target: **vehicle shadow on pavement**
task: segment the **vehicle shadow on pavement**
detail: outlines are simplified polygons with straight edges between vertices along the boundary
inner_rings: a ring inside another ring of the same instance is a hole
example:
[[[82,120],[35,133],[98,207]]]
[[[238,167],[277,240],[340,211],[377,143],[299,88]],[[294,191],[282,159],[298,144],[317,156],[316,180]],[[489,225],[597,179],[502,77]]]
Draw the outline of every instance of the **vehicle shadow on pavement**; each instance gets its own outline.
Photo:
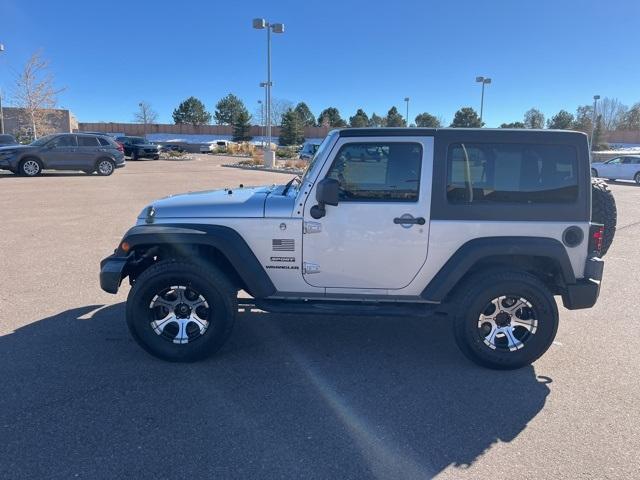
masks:
[[[241,313],[232,337],[216,357],[196,364],[171,364],[150,357],[132,341],[124,321],[124,303],[101,308],[100,304],[74,309],[34,322],[0,338],[3,365],[0,404],[0,478],[9,478],[219,478],[431,478],[450,465],[465,468],[496,442],[511,442],[542,409],[549,391],[549,378],[537,378],[532,367],[504,372],[480,369],[463,358],[454,345],[447,319],[343,318]]]

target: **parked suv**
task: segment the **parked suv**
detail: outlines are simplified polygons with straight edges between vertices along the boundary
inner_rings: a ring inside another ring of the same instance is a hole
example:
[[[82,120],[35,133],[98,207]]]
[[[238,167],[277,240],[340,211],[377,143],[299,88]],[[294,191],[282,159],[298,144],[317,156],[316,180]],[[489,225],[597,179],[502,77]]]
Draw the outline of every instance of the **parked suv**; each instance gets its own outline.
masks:
[[[126,321],[135,340],[151,354],[172,361],[194,361],[219,350],[229,335],[236,315],[239,289],[251,294],[255,307],[266,311],[334,315],[337,322],[344,315],[418,315],[445,314],[450,317],[458,346],[468,358],[489,368],[515,369],[533,362],[550,347],[558,327],[557,295],[568,310],[590,308],[597,302],[603,273],[602,246],[603,226],[591,223],[591,184],[587,136],[578,132],[544,130],[379,128],[336,130],[327,136],[303,176],[278,186],[229,189],[179,195],[158,200],[146,207],[112,254],[101,262],[100,284],[105,291],[115,293],[126,276],[132,285],[126,305]]]
[[[158,145],[150,143],[148,140],[142,137],[125,136],[121,137],[117,137],[116,140],[122,144],[124,149],[125,155],[130,157],[132,160],[136,160],[140,158],[151,158],[155,160],[159,159],[160,149]]]
[[[27,176],[38,176],[43,169],[66,170],[80,170],[89,174],[95,172],[103,176],[111,175],[116,168],[125,167],[125,162],[123,150],[111,137],[99,135],[81,134],[52,134],[40,138],[28,145],[19,145],[0,147],[0,169],[8,170],[16,174]]]

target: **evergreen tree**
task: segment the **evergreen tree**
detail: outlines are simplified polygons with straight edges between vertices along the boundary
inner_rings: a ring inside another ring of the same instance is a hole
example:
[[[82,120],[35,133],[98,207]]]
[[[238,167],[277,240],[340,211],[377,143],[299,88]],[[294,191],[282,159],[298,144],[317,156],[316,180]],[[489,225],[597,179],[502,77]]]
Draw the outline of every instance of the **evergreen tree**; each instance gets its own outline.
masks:
[[[233,94],[230,93],[217,102],[214,115],[216,123],[220,125],[233,125],[237,116],[242,112],[247,110],[243,102]]]
[[[295,107],[294,111],[298,114],[298,116],[304,126],[316,126],[315,118],[313,114],[310,110],[306,103],[300,101]]]
[[[342,119],[339,112],[337,108],[333,107],[329,107],[322,111],[322,112],[318,118],[318,125],[326,125],[330,127],[338,128],[347,126],[346,122]]]
[[[248,141],[252,139],[250,135],[250,131],[251,125],[250,126],[251,117],[248,112],[245,108],[238,113],[235,118],[233,125],[233,141]]]
[[[571,129],[574,124],[574,119],[573,115],[565,110],[560,110],[557,114],[547,121],[548,128],[553,129]]]
[[[591,134],[593,121],[592,122],[593,112],[593,107],[589,105],[585,105],[583,106],[579,106],[576,111],[576,115],[573,127],[576,130],[581,131],[590,135]]]
[[[406,126],[406,122],[395,106],[392,106],[388,112],[385,120],[386,126],[391,127],[402,127]]]
[[[511,129],[517,128],[521,128],[521,129],[525,128],[525,124],[523,122],[515,121],[517,122],[505,123],[501,124],[500,127],[501,128],[513,128]]]
[[[295,145],[301,145],[304,141],[304,128],[301,120],[298,114],[292,109],[290,109],[283,114],[280,132],[279,143],[284,146]]]
[[[367,115],[363,109],[358,109],[354,116],[350,117],[349,122],[350,126],[356,128],[367,127],[370,121]]]
[[[181,103],[173,112],[173,119],[176,124],[181,124],[202,125],[209,124],[211,120],[211,114],[207,112],[203,103],[198,99],[192,96]]]
[[[524,122],[525,128],[534,129],[540,129],[544,128],[544,122],[545,118],[543,114],[538,109],[532,108],[526,112],[524,116]]]
[[[385,125],[385,120],[384,118],[379,116],[375,113],[373,113],[369,120],[369,122],[368,126],[373,127],[384,127]]]
[[[415,122],[417,127],[436,128],[440,128],[441,124],[440,120],[436,117],[426,112],[420,114],[415,117]]]
[[[481,122],[477,113],[473,108],[469,107],[465,107],[460,109],[455,113],[453,121],[449,127],[464,128],[475,128],[482,127],[485,122]]]

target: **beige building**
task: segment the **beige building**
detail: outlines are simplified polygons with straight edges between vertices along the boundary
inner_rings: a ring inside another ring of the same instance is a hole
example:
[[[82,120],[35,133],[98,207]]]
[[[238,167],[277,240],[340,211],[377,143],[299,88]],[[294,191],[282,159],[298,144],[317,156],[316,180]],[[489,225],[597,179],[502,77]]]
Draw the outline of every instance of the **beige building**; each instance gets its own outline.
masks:
[[[69,110],[63,109],[49,109],[42,112],[41,118],[38,122],[42,131],[38,132],[38,136],[51,133],[69,133],[78,128],[78,123],[75,117]],[[4,132],[15,136],[24,135],[29,135],[32,129],[31,120],[25,110],[21,108],[11,107],[2,107],[4,128]]]

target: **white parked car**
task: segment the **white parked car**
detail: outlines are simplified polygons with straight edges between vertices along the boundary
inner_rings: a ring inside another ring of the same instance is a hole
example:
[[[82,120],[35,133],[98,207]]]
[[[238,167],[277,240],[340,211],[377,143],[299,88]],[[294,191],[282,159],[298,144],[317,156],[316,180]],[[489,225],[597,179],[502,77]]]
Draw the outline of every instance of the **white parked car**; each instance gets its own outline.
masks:
[[[592,163],[591,171],[593,177],[602,177],[611,180],[621,179],[628,180],[633,180],[638,184],[640,184],[640,155],[627,155],[623,156],[620,156],[601,163]]]

